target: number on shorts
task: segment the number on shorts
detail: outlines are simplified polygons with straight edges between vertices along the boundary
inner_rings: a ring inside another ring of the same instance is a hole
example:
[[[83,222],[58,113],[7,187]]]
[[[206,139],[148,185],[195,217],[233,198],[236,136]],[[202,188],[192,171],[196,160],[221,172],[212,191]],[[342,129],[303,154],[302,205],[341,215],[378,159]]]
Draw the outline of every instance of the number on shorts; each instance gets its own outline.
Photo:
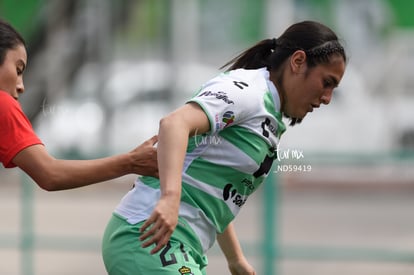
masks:
[[[169,265],[176,264],[177,262],[177,260],[174,254],[172,253],[169,254],[170,259],[168,260],[166,257],[167,252],[170,250],[171,246],[170,242],[169,241],[163,250],[162,250],[160,254],[160,258],[161,262],[164,267]]]
[[[169,241],[167,244],[161,252],[160,255],[160,259],[163,266],[164,267],[170,265],[178,263],[176,257],[173,252],[167,255],[168,251],[171,249],[171,245]],[[188,256],[184,248],[184,244],[180,243],[180,250],[184,257],[185,261],[187,261],[188,263],[189,259]],[[169,259],[166,258],[168,257]]]

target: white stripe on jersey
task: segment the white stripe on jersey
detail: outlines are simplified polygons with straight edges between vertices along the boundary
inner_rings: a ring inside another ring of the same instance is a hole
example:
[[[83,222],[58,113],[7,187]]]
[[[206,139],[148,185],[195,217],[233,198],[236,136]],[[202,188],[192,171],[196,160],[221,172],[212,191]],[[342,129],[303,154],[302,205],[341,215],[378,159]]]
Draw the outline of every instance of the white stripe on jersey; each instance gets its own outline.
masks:
[[[192,229],[197,235],[199,239],[204,253],[214,244],[216,235],[216,231],[215,227],[209,220],[201,210],[190,205],[184,202],[180,202],[179,216],[182,217],[188,222]]]
[[[128,192],[122,199],[116,208],[114,212],[126,218],[130,224],[135,224],[148,218],[151,214],[160,197],[160,189],[155,189],[144,184],[138,179],[135,182],[135,187]]]
[[[207,151],[206,149],[200,156],[201,158],[217,165],[221,165],[233,168],[244,173],[248,174],[252,174],[260,167],[257,163],[243,151],[238,148],[223,138],[220,138],[220,142],[216,144],[210,144]]]

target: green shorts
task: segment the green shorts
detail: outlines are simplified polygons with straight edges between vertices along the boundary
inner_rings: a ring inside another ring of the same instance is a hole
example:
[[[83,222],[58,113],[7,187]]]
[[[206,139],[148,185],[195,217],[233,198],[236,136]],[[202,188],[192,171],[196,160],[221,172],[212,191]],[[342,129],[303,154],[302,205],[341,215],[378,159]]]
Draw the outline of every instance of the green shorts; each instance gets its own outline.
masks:
[[[186,222],[180,219],[178,224],[171,237],[169,242],[163,249],[156,253],[151,255],[150,251],[156,246],[154,245],[144,248],[140,245],[143,243],[139,239],[141,233],[138,231],[144,222],[131,225],[122,217],[114,213],[108,224],[103,237],[102,252],[105,267],[109,275],[149,275],[206,275],[205,268],[207,264],[207,258],[203,255],[199,241],[195,234]]]

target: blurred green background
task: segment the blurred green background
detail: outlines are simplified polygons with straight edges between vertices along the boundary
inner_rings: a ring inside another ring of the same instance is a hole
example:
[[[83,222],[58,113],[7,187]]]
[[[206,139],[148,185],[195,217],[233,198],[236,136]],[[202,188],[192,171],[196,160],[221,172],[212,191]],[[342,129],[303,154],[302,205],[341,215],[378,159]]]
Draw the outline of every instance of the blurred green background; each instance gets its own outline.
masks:
[[[344,42],[350,59],[347,72],[333,102],[324,113],[312,115],[307,125],[298,127],[287,133],[286,146],[303,146],[303,149],[319,151],[331,150],[345,152],[399,152],[414,149],[414,128],[411,124],[414,83],[410,74],[413,56],[411,47],[414,19],[410,14],[414,7],[410,1],[394,0],[337,1],[333,0],[255,0],[229,0],[224,2],[211,0],[183,1],[132,0],[110,1],[84,1],[2,0],[0,4],[0,15],[11,22],[28,41],[29,63],[26,76],[26,94],[22,102],[25,111],[34,123],[40,136],[55,154],[89,156],[129,150],[136,142],[156,133],[158,120],[162,115],[180,105],[206,80],[218,73],[218,68],[235,55],[259,40],[280,35],[285,28],[294,22],[307,19],[318,20],[333,28]],[[322,134],[308,130],[324,122],[332,128]],[[332,140],[331,132],[339,137],[332,148],[323,148],[327,141]],[[311,136],[309,144],[301,138],[303,132]],[[371,122],[360,123],[360,116]],[[86,137],[80,141],[79,135]],[[149,115],[147,109],[153,110]]]

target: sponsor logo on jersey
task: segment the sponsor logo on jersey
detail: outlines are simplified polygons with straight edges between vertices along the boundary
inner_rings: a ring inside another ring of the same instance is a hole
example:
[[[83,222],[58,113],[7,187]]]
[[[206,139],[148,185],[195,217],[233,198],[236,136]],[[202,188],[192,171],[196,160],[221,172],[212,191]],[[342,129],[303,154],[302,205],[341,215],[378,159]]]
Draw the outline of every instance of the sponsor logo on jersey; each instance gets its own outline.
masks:
[[[263,129],[262,133],[264,137],[268,138],[269,136],[269,131],[275,135],[276,135],[277,131],[277,127],[272,124],[270,119],[268,118],[267,118],[261,123],[262,131]]]
[[[239,88],[239,89],[243,90],[244,88],[249,86],[247,83],[239,81],[233,81],[233,84]]]
[[[247,197],[245,196],[240,195],[242,194],[237,193],[237,191],[231,183],[229,183],[224,187],[223,192],[223,198],[225,201],[232,200],[230,201],[236,205],[236,206],[240,207],[244,205],[247,199]]]
[[[234,101],[230,100],[225,92],[221,91],[215,92],[209,91],[205,91],[198,95],[198,97],[207,96],[212,96],[216,97],[216,98],[224,101],[225,103],[230,104],[234,104]]]
[[[232,111],[228,111],[224,113],[222,117],[222,122],[226,123],[225,124],[224,128],[225,127],[226,127],[234,122],[235,116],[234,117],[234,112]]]
[[[193,273],[192,273],[190,268],[185,266],[183,266],[179,269],[177,270],[179,271],[181,275],[193,275]]]
[[[254,190],[255,188],[255,187],[252,181],[246,178],[245,177],[242,181],[242,182],[246,188],[248,188],[250,190]]]

